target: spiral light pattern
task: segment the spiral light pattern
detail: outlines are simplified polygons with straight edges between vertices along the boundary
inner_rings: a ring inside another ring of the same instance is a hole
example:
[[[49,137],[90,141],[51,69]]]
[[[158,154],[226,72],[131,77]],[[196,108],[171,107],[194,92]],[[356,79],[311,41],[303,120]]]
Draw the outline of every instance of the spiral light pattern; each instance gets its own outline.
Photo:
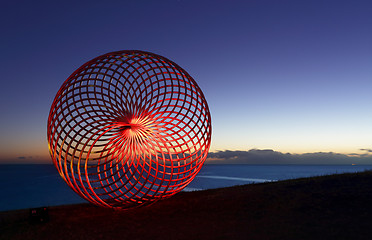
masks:
[[[201,90],[187,72],[173,62],[161,56],[152,53],[140,51],[117,51],[100,56],[86,63],[75,71],[63,84],[56,96],[51,107],[48,122],[47,134],[50,154],[60,175],[73,190],[85,199],[97,205],[114,208],[125,209],[152,203],[157,200],[171,196],[181,191],[192,181],[200,170],[207,156],[211,141],[211,118],[207,103]]]

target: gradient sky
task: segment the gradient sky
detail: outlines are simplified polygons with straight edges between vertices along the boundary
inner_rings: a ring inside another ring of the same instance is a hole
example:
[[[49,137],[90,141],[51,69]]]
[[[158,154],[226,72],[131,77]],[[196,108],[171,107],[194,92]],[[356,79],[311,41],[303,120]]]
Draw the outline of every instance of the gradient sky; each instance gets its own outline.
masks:
[[[88,60],[108,52],[127,49],[137,49],[157,53],[174,61],[187,71],[196,80],[206,96],[212,115],[213,133],[211,151],[226,150],[273,149],[277,151],[294,153],[323,152],[355,153],[361,149],[372,148],[372,1],[356,1],[325,0],[303,1],[299,0],[204,1],[163,1],[7,1],[2,3],[0,10],[1,85],[0,92],[1,111],[0,126],[0,160],[13,159],[35,162],[40,159],[48,159],[48,150],[46,138],[46,126],[49,109],[54,97],[64,80],[75,70]]]

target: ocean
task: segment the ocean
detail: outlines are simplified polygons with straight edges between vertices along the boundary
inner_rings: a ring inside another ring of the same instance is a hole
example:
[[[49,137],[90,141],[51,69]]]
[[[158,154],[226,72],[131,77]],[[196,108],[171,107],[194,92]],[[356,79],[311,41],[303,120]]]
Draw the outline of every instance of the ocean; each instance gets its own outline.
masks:
[[[22,209],[46,206],[66,205],[68,204],[82,203],[87,202],[72,191],[62,179],[53,165],[47,164],[21,165],[10,165],[4,164],[0,166],[0,187],[1,191],[0,204],[0,211]],[[372,170],[372,165],[230,165],[224,164],[219,165],[205,164],[200,172],[194,180],[188,186],[184,191],[189,191],[209,189],[225,187],[237,185],[258,183],[290,179],[350,172],[359,172],[367,170]]]

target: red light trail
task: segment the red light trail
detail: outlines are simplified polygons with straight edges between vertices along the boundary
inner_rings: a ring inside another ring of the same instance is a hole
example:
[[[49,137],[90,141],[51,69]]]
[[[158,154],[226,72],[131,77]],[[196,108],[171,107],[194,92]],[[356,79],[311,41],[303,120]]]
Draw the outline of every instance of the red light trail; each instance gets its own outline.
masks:
[[[149,204],[160,199],[172,196],[186,187],[196,176],[206,159],[211,142],[211,118],[208,106],[204,96],[197,84],[189,74],[175,63],[159,55],[142,51],[119,51],[102,55],[86,63],[79,68],[63,83],[56,96],[51,107],[48,122],[47,134],[50,153],[54,164],[61,176],[72,189],[83,198],[99,206],[123,209]]]

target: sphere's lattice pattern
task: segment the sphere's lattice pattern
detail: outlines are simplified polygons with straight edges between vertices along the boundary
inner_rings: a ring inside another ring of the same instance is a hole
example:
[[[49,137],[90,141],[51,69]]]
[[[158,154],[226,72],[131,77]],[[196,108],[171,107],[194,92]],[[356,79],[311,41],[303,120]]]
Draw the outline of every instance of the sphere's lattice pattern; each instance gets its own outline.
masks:
[[[211,119],[208,107],[202,91],[186,71],[173,62],[159,55],[141,51],[120,51],[106,54],[89,61],[74,72],[63,84],[56,96],[50,110],[47,133],[50,153],[54,163],[61,176],[74,191],[87,200],[97,205],[123,209],[151,203],[159,199],[171,196],[185,188],[195,177],[201,168],[207,156],[211,140]]]

